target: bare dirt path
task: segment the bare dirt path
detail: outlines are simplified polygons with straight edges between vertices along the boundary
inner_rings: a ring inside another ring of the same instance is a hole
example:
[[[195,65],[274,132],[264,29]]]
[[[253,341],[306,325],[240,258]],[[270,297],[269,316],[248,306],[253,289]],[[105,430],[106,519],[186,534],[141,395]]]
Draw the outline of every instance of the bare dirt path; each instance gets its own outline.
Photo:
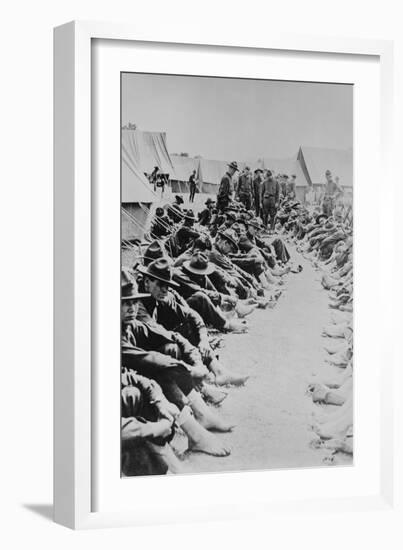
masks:
[[[306,260],[290,246],[290,251],[294,260],[303,265],[303,272],[296,274],[290,273],[284,286],[285,290],[274,309],[257,310],[249,317],[250,329],[248,334],[224,336],[225,346],[220,352],[220,359],[232,369],[252,375],[244,388],[231,388],[228,396],[220,408],[219,414],[238,425],[232,433],[218,435],[232,450],[231,456],[224,458],[218,458],[193,453],[187,456],[186,461],[192,472],[209,472],[242,470],[317,467],[325,466],[323,460],[328,452],[310,447],[313,436],[310,426],[313,411],[318,408],[306,394],[307,385],[314,381],[320,381],[333,373],[324,361],[326,354],[323,348],[322,328],[330,319],[327,294],[323,289],[318,279],[318,274]]]

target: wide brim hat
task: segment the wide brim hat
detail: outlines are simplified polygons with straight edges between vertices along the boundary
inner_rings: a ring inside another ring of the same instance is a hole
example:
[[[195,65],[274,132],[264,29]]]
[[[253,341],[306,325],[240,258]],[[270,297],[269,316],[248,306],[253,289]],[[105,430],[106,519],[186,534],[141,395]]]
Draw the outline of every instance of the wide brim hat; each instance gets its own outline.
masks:
[[[166,258],[160,258],[150,263],[147,267],[142,266],[138,267],[138,271],[144,275],[164,282],[169,286],[177,288],[180,286],[176,282],[172,280],[172,272],[171,265],[170,261]]]
[[[235,170],[235,171],[239,171],[239,169],[236,161],[231,161],[233,162],[228,163],[228,167],[229,167]]]
[[[215,201],[211,198],[209,197],[205,202],[206,205],[211,204],[215,204]]]
[[[236,241],[233,237],[229,231],[223,230],[225,231],[218,231],[217,235],[218,235],[223,238],[229,242],[233,245],[236,251],[238,251],[238,245]]]
[[[191,273],[198,275],[208,275],[215,271],[215,266],[209,263],[208,259],[206,255],[202,253],[197,253],[192,256],[190,260],[184,262],[183,269]]]
[[[193,221],[195,222],[196,220],[195,216],[193,212],[193,210],[188,210],[184,215],[184,219],[186,220]]]
[[[175,199],[178,203],[182,204],[184,203],[184,199],[179,195],[175,195]]]
[[[263,170],[259,168],[255,169],[254,172],[255,174],[259,172],[262,173],[263,173]]]
[[[143,256],[143,260],[147,262],[147,264],[151,263],[153,261],[162,257],[164,257],[165,253],[165,252],[161,243],[157,240],[152,241],[145,251]]]
[[[231,210],[227,212],[225,212],[226,217],[232,219],[232,220],[236,221],[238,217],[237,218],[237,214],[233,211]]]
[[[134,281],[126,283],[121,286],[121,301],[135,300],[150,297],[150,293],[140,293],[138,290],[138,284]]]
[[[260,228],[261,230],[261,225],[259,221],[255,219],[250,219],[246,221],[247,226],[248,225],[250,225],[254,227],[259,230]]]

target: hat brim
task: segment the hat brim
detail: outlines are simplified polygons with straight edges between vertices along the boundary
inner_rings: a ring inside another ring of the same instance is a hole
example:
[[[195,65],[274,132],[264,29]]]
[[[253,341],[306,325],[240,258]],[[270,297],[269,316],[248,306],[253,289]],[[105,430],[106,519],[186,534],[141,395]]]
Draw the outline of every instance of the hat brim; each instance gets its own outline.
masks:
[[[124,301],[133,300],[137,300],[151,296],[151,294],[147,293],[139,293],[129,296],[121,296],[121,300]]]
[[[238,251],[239,249],[238,244],[230,237],[224,234],[223,232],[219,231],[217,234],[235,247],[235,250]]]
[[[215,271],[215,267],[213,265],[209,264],[206,268],[202,269],[193,268],[190,264],[190,260],[186,261],[185,261],[182,268],[189,272],[198,275],[208,275]]]
[[[147,269],[146,269],[142,266],[138,266],[138,271],[144,275],[154,279],[156,279],[165,283],[169,286],[176,288],[178,288],[181,286],[173,280],[169,280],[159,276],[158,275],[149,273]]]
[[[247,226],[251,226],[259,230],[260,228],[261,230],[261,225],[257,224],[253,222],[247,221],[244,222]]]
[[[239,168],[234,166],[235,165],[227,164],[227,166],[235,170],[235,171],[239,171]]]

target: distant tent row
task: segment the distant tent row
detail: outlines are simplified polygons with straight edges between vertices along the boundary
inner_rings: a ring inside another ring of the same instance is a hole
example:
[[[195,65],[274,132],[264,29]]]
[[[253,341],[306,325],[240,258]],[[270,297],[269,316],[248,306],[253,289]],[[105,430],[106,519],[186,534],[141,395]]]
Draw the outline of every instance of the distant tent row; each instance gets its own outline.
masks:
[[[174,154],[170,155],[167,147],[166,134],[161,132],[145,132],[138,130],[122,129],[122,203],[130,203],[134,201],[152,200],[154,196],[152,189],[145,174],[150,174],[157,165],[162,173],[168,174],[173,186],[173,192],[187,192],[189,178],[194,169],[197,174],[197,179],[200,183],[199,191],[205,193],[215,193],[223,175],[227,169],[228,160],[216,160],[201,158],[195,158]],[[342,150],[301,146],[298,152],[291,157],[283,159],[268,157],[243,162],[237,161],[241,170],[247,164],[253,172],[256,168],[269,169],[277,173],[295,174],[297,187],[320,186],[325,183],[325,173],[327,169],[331,170],[334,176],[339,176],[341,185],[346,188],[352,188],[353,180],[353,173],[352,166],[353,160],[352,149]]]
[[[129,129],[122,129],[121,140],[121,179],[122,201],[125,212],[122,216],[122,239],[133,237],[134,219],[139,227],[134,233],[143,234],[142,228],[147,225],[147,213],[151,205],[156,202],[157,197],[147,177],[157,165],[161,173],[169,175],[172,193],[189,193],[188,179],[195,169],[199,193],[215,194],[222,177],[227,169],[228,161],[189,157],[180,155],[169,154],[165,132],[151,132]],[[317,197],[326,181],[325,172],[329,169],[333,175],[340,177],[340,184],[351,197],[353,184],[353,158],[352,149],[342,150],[301,146],[296,154],[291,157],[282,159],[266,157],[244,161],[237,161],[241,171],[247,164],[252,171],[258,168],[271,170],[277,173],[284,173],[289,176],[296,174],[296,198],[304,203],[309,192]]]

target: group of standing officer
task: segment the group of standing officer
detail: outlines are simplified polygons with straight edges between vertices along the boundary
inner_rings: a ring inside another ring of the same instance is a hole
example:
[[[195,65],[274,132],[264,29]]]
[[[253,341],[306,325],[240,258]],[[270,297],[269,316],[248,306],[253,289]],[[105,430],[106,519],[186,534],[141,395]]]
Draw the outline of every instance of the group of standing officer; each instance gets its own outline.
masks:
[[[272,172],[269,170],[256,169],[252,175],[250,168],[247,165],[240,174],[235,190],[233,184],[232,179],[234,175],[239,169],[237,163],[234,161],[228,164],[228,169],[221,180],[217,196],[217,208],[220,213],[228,207],[235,191],[235,198],[245,205],[246,210],[250,210],[254,207],[256,215],[261,217],[266,228],[270,224],[270,229],[273,230],[277,211],[280,199],[280,184],[273,176]]]

